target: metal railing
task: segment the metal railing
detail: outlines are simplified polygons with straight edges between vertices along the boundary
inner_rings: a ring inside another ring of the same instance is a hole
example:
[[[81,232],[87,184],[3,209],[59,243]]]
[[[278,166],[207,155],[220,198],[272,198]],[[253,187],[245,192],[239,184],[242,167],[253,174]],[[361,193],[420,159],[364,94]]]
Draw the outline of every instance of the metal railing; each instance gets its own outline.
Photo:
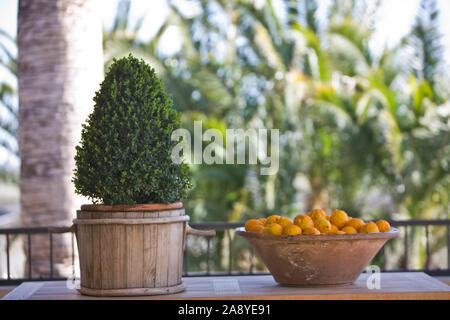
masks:
[[[6,277],[0,274],[0,285],[18,284],[25,281],[34,281],[57,280],[66,280],[66,277],[59,277],[54,275],[54,251],[53,242],[54,233],[48,231],[54,227],[13,227],[11,228],[0,228],[0,238],[2,235],[6,239],[4,248],[0,248],[0,259],[2,259],[5,253],[6,259]],[[33,276],[32,259],[28,259],[26,265],[26,271],[28,272],[28,276],[24,277],[13,278],[11,275],[11,237],[20,235],[25,236],[27,245],[27,256],[32,258],[32,235],[44,235],[48,236],[49,242],[49,276]],[[71,256],[72,270],[74,273],[75,267],[75,236],[73,232],[71,235]]]
[[[239,275],[267,274],[265,269],[255,269],[255,259],[258,259],[251,248],[244,241],[237,249],[235,244],[234,229],[238,227],[242,227],[244,223],[213,222],[209,223],[191,223],[191,226],[197,229],[215,229],[218,233],[216,237],[201,237],[205,248],[195,255],[191,252],[194,248],[190,242],[192,236],[187,236],[183,264],[183,276]],[[54,234],[49,231],[52,227],[35,227],[27,228],[19,227],[17,228],[0,228],[0,236],[6,239],[4,247],[0,247],[0,263],[3,263],[6,256],[6,275],[0,275],[0,285],[18,284],[25,281],[38,281],[63,280],[67,278],[54,276],[54,251],[53,240]],[[450,276],[450,220],[420,220],[388,221],[401,232],[401,236],[395,240],[403,243],[403,249],[402,262],[400,268],[386,269],[386,246],[377,254],[382,256],[381,270],[385,272],[412,271],[421,271],[433,275],[441,275]],[[17,277],[11,277],[11,237],[18,235],[25,236],[27,256],[32,256],[32,236],[38,234],[47,235],[49,240],[49,256],[48,260],[50,271],[48,276],[33,275],[33,259],[28,259],[26,263],[27,276]],[[434,226],[445,227],[445,238],[447,257],[446,268],[430,268],[431,255],[430,230]],[[425,264],[423,269],[412,269],[408,268],[410,258],[409,251],[412,228],[423,228],[425,232]],[[213,248],[212,241],[220,242],[222,249],[226,254],[219,253],[220,258],[215,260],[220,260],[221,270],[213,270],[212,264],[213,260],[212,255]],[[237,251],[244,251],[249,252],[248,260],[248,269],[236,268]],[[71,239],[71,261],[73,274],[75,274],[75,237],[72,232]],[[204,264],[204,270],[192,270],[192,260],[196,260],[197,269],[199,264]]]

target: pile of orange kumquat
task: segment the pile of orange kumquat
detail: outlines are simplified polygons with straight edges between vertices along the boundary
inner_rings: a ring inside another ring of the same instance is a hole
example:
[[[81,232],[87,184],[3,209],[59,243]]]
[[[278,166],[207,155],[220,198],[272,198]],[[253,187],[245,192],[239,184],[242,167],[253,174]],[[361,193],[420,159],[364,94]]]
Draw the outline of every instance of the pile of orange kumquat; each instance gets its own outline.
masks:
[[[297,214],[293,220],[287,217],[276,215],[272,215],[266,218],[252,219],[248,220],[245,225],[245,230],[251,232],[266,233],[274,235],[309,235],[332,234],[374,233],[379,232],[389,232],[391,229],[390,225],[386,220],[382,220],[365,222],[361,219],[351,217],[344,211],[336,209],[329,216],[321,209],[315,209],[306,214]]]

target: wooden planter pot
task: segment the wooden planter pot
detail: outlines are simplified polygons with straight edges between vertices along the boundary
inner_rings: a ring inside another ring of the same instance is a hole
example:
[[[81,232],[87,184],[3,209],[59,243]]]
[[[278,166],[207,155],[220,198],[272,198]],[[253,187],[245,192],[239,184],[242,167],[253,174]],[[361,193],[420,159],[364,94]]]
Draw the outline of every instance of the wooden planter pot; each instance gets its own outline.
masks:
[[[110,206],[104,205],[83,205],[77,213],[77,218],[73,220],[78,246],[80,265],[81,287],[79,291],[83,294],[97,296],[126,296],[171,294],[185,290],[181,280],[184,243],[186,234],[204,235],[209,236],[215,235],[215,230],[203,231],[190,228],[187,223],[189,219],[180,203],[169,204],[119,205]]]

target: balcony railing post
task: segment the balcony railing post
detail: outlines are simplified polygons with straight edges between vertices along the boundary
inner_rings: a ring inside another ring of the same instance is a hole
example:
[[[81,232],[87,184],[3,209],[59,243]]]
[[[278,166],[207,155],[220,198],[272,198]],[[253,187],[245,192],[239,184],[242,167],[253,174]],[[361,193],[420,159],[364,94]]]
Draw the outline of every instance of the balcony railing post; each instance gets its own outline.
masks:
[[[31,241],[31,234],[29,233],[27,233],[27,238],[28,246],[27,250],[28,254],[28,279],[32,279],[32,258]]]
[[[232,246],[232,240],[231,235],[229,229],[227,229],[226,232],[228,237],[229,243],[229,257],[228,270],[228,274],[230,274],[231,276],[232,270],[232,251],[233,253]]]
[[[450,271],[450,226],[448,223],[446,228],[447,234],[447,269],[449,269]]]
[[[210,237],[207,237],[207,258],[206,256],[207,262],[206,260],[207,266],[207,275],[211,274],[210,273]]]
[[[54,265],[53,267],[53,234],[51,233],[49,233],[50,251],[50,278],[53,279],[54,270],[53,269]]]
[[[250,264],[249,273],[252,274],[253,274],[253,269],[254,267],[253,263],[254,257],[254,251],[252,247],[250,247]]]
[[[427,225],[425,225],[425,230],[426,244],[425,242],[426,248],[426,255],[425,266],[425,270],[427,270],[427,272],[430,268],[430,253],[429,236],[429,226]]]
[[[408,270],[408,228],[405,224],[404,228],[405,228],[404,248],[405,252],[404,256],[405,270]]]
[[[9,280],[11,279],[10,268],[10,242],[9,235],[7,232],[6,237],[6,242],[7,260],[7,279]]]
[[[71,239],[72,255],[72,274],[74,278],[75,276],[75,238],[74,240],[75,236],[73,232],[71,234]]]

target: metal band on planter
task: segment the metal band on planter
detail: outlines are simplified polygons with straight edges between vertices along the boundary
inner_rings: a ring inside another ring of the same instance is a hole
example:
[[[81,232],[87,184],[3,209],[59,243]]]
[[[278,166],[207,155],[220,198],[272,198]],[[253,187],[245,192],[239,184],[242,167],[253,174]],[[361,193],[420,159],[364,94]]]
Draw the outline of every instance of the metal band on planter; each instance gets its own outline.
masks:
[[[92,225],[105,224],[122,224],[131,225],[154,224],[160,224],[180,222],[189,221],[189,216],[185,215],[185,216],[166,217],[154,218],[141,218],[135,219],[137,218],[129,219],[118,218],[102,219],[74,219],[73,222],[75,224]]]

